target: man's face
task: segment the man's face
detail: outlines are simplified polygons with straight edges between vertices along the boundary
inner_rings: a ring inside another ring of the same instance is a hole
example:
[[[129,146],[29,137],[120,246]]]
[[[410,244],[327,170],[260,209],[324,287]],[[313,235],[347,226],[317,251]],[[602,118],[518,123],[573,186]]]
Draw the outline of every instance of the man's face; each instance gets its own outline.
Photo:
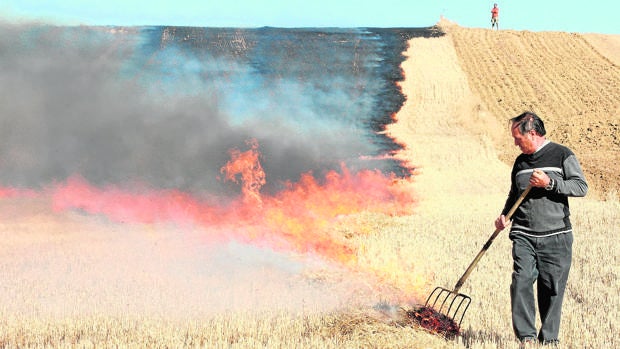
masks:
[[[519,147],[523,154],[532,154],[536,151],[536,147],[533,142],[534,132],[535,131],[531,130],[522,135],[519,130],[518,124],[512,124],[511,130],[512,136],[514,140],[514,144]]]

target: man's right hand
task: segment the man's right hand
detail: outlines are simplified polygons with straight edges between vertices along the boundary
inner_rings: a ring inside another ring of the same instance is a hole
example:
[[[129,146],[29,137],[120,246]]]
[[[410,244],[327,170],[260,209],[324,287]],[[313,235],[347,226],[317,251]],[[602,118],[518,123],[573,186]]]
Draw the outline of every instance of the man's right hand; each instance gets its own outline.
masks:
[[[500,230],[500,231],[507,227],[510,223],[510,220],[506,220],[506,218],[504,215],[500,215],[495,221],[495,225],[496,229]]]

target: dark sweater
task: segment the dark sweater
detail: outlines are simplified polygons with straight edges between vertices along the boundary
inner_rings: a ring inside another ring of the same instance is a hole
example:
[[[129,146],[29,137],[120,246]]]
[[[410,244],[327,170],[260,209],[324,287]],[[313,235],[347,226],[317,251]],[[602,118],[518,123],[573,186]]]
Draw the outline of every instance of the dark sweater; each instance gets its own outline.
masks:
[[[586,195],[588,188],[583,172],[575,155],[570,149],[557,143],[550,142],[544,145],[533,154],[522,154],[516,159],[512,169],[511,178],[512,185],[502,214],[506,214],[529,183],[529,179],[534,169],[540,169],[556,182],[550,191],[543,188],[533,188],[512,216],[513,223],[510,232],[538,236],[546,236],[572,231],[568,199],[569,196],[581,197]]]

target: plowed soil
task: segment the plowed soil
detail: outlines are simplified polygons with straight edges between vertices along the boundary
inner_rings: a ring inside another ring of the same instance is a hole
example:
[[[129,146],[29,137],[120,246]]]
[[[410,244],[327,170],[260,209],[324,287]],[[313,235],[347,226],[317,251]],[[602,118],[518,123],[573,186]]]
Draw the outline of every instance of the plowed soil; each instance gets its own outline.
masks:
[[[411,58],[402,65],[406,76],[402,88],[408,100],[397,116],[398,122],[387,130],[408,147],[399,155],[422,169],[433,172],[443,185],[432,184],[434,192],[452,182],[469,183],[475,181],[488,183],[478,189],[485,190],[498,182],[493,176],[509,176],[509,172],[502,171],[494,161],[498,160],[509,168],[519,151],[514,145],[508,129],[508,119],[528,110],[536,112],[545,122],[548,139],[567,145],[575,152],[582,165],[590,186],[590,195],[605,199],[620,188],[620,35],[580,34],[563,32],[495,31],[477,28],[464,28],[443,18],[436,27],[447,34],[443,37],[426,39],[412,39],[407,54]],[[459,161],[449,162],[449,158],[457,156]],[[468,166],[481,170],[469,170]]]

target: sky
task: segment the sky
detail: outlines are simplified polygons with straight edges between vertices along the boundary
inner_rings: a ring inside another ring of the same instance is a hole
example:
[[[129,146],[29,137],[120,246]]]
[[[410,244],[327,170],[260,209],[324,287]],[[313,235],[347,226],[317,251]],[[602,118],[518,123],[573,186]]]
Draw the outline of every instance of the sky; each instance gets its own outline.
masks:
[[[495,1],[481,0],[307,0],[178,0],[172,1],[148,0],[108,0],[96,1],[70,0],[1,0],[0,5],[0,19],[10,22],[43,22],[60,25],[106,25],[119,26],[164,25],[214,27],[339,27],[343,28],[360,27],[424,27],[434,25],[442,16],[464,27],[488,27],[490,23],[490,10]],[[500,8],[500,29],[539,31],[557,31],[587,33],[620,34],[620,25],[616,18],[620,11],[620,2],[607,0],[573,1],[506,0],[496,2]]]

